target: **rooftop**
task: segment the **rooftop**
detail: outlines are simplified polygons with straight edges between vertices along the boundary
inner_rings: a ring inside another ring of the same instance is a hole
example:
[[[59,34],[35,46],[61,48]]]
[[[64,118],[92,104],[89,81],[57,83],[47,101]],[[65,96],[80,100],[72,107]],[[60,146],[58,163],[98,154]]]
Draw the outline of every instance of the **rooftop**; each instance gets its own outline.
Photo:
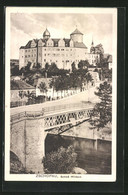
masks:
[[[79,34],[83,35],[83,33],[81,33],[76,27],[75,31],[74,31],[69,35]]]
[[[11,80],[11,90],[24,90],[29,89],[27,90],[31,89],[35,89],[36,88],[32,86],[25,82],[21,80]]]

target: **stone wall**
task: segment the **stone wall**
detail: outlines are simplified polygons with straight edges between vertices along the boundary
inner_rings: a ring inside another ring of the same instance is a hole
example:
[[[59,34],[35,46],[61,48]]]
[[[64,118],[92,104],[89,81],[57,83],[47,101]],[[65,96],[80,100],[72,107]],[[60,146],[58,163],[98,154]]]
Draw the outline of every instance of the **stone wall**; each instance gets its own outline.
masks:
[[[43,167],[42,160],[45,153],[45,141],[46,133],[44,133],[43,126],[43,119],[41,118],[42,119],[28,120],[24,120],[16,123],[11,126],[11,131],[10,150],[14,152],[19,158],[23,165],[25,167],[27,171],[31,171],[35,173],[43,173]]]

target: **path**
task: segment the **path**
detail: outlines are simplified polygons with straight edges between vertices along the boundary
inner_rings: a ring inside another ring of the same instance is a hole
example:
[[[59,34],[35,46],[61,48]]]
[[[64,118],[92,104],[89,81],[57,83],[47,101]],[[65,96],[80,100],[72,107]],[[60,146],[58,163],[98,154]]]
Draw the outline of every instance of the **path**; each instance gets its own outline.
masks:
[[[88,90],[81,92],[77,94],[75,94],[71,96],[63,98],[63,99],[51,101],[42,103],[43,104],[36,104],[25,106],[17,107],[9,109],[11,110],[11,114],[14,114],[25,111],[40,111],[44,108],[46,107],[50,107],[60,105],[72,104],[76,103],[80,103],[85,101],[86,102],[91,101],[89,102],[95,103],[99,100],[97,96],[95,96],[94,91],[96,91],[96,88],[98,86],[98,82],[96,86],[96,87],[92,87]],[[88,107],[89,106],[91,105],[87,103],[87,109]]]

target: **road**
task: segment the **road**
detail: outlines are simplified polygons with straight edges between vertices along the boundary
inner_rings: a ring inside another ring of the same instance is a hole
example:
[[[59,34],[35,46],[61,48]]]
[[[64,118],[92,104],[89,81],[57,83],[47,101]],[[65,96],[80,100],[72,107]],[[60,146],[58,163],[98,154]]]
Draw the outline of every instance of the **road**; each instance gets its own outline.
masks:
[[[36,104],[25,106],[18,107],[12,108],[10,109],[11,113],[11,115],[14,114],[25,111],[41,111],[43,108],[48,107],[56,106],[61,105],[65,105],[69,104],[69,105],[77,103],[85,102],[89,102],[88,101],[93,103],[93,104],[99,101],[98,97],[94,94],[94,91],[96,91],[96,87],[100,84],[98,82],[97,85],[94,87],[92,87],[87,90],[71,96],[63,98],[63,99],[51,101],[45,102],[41,104]],[[90,105],[91,104],[87,103],[87,109],[89,104]]]

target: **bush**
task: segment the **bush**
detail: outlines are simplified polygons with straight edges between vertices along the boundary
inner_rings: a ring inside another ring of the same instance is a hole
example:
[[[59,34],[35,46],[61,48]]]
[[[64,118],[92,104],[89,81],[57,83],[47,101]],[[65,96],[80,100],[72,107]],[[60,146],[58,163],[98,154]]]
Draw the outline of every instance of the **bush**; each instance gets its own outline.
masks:
[[[74,167],[77,166],[76,157],[77,159],[77,154],[75,152],[73,147],[71,146],[70,146],[67,148],[61,147],[56,151],[50,153],[46,155],[43,159],[44,169],[45,173],[58,174],[60,174],[71,173]]]

